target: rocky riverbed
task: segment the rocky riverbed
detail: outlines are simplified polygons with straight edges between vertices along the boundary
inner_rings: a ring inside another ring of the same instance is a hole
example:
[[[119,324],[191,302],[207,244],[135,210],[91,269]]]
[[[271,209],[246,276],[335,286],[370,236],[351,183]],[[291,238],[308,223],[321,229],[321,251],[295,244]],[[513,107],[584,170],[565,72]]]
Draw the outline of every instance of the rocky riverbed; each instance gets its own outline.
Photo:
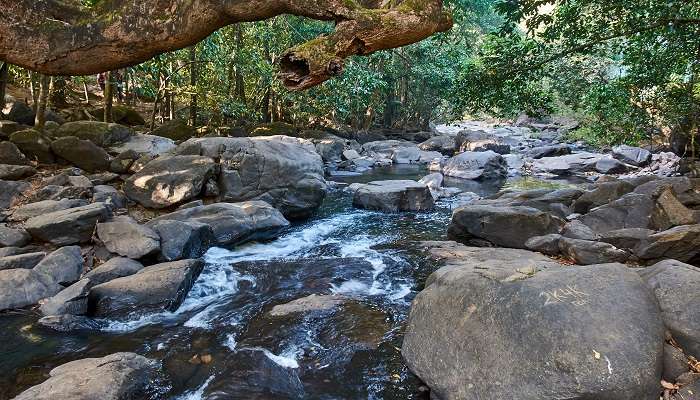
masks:
[[[151,133],[123,125],[86,121],[54,123],[41,133],[12,121],[2,121],[0,149],[0,318],[2,322],[0,399],[111,398],[195,399],[340,398],[400,399],[413,398],[464,399],[686,399],[698,392],[700,333],[697,290],[700,275],[700,181],[686,175],[674,154],[621,146],[604,153],[564,140],[568,125],[501,126],[475,121],[400,136],[354,135],[331,131],[308,138],[285,136],[191,138],[162,129]]]

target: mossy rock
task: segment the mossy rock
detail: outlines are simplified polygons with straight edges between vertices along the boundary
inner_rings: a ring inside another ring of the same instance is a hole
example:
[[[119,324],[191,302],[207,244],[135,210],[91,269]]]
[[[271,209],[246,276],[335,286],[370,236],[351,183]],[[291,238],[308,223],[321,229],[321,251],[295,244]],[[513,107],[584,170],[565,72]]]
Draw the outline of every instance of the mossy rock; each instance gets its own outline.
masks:
[[[282,122],[273,122],[271,123],[263,123],[255,126],[250,132],[249,136],[253,137],[262,136],[266,136],[283,135],[297,137],[298,133],[297,129],[292,125],[288,123]]]
[[[56,138],[74,136],[80,139],[89,140],[98,146],[102,147],[106,147],[126,141],[133,133],[129,127],[114,123],[108,123],[96,121],[77,121],[66,123],[62,125],[53,133]]]
[[[150,133],[153,135],[164,137],[176,141],[183,141],[195,136],[196,130],[188,125],[185,121],[179,119],[175,119],[165,123]]]
[[[112,107],[112,122],[128,126],[132,126],[145,125],[145,119],[139,112],[129,107],[121,105],[117,105]],[[88,111],[90,115],[99,120],[102,120],[104,116],[104,108],[97,108],[92,110]]]
[[[51,139],[43,133],[33,129],[28,129],[13,133],[10,137],[10,141],[16,145],[18,149],[30,159],[35,159],[42,163],[53,163],[55,160],[54,156],[50,149]]]

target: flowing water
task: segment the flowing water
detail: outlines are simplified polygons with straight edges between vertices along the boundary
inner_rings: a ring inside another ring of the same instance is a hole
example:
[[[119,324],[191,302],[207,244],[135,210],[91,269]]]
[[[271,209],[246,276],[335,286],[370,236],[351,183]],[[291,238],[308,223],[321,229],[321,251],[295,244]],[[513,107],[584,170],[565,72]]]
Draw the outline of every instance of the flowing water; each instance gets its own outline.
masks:
[[[411,246],[418,240],[444,240],[451,213],[450,202],[439,202],[433,212],[388,214],[352,208],[350,194],[334,188],[311,220],[296,225],[278,239],[267,243],[252,243],[232,249],[211,248],[206,255],[206,267],[177,311],[143,316],[123,321],[105,321],[102,330],[73,333],[56,333],[37,326],[38,316],[30,311],[0,315],[0,399],[10,398],[30,386],[42,382],[53,367],[75,359],[100,356],[119,351],[131,351],[162,362],[163,378],[154,389],[154,398],[191,400],[206,399],[399,399],[426,398],[419,381],[405,368],[400,355],[403,328],[411,302],[427,276],[438,267]],[[335,309],[273,317],[268,312],[273,307],[312,294],[339,294],[348,299]],[[345,183],[387,179],[417,179],[428,173],[423,169],[408,166],[376,169],[366,174],[332,178]],[[464,189],[486,195],[496,192],[502,183],[487,185],[463,182]]]

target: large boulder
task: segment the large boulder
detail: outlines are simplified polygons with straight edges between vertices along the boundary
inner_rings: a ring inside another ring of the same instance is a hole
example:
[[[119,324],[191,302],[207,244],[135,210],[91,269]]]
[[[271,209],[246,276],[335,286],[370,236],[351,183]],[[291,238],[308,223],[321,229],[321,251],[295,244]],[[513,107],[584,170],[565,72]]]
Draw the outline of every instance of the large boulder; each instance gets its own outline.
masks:
[[[20,131],[13,133],[10,137],[10,141],[18,147],[24,155],[31,159],[35,159],[41,163],[53,163],[55,159],[50,147],[51,143],[51,139],[44,134],[33,129],[29,129],[27,130]]]
[[[263,200],[277,208],[288,218],[293,219],[305,218],[311,215],[321,204],[325,196],[327,186],[324,177],[323,162],[311,141],[284,136],[248,138],[209,138],[191,139],[180,145],[176,151],[180,154],[194,154],[220,159],[221,173],[219,180],[220,196],[222,201],[235,202],[249,200]]]
[[[250,240],[263,240],[275,238],[288,227],[289,223],[280,212],[267,203],[260,201],[250,201],[235,203],[218,203],[186,208],[158,217],[150,222],[149,226],[155,227],[161,221],[167,220],[199,223],[211,226],[217,244],[223,246],[231,246],[243,243]]]
[[[603,174],[620,174],[627,173],[628,169],[627,165],[616,159],[608,158],[602,158],[596,162],[595,166],[595,170]]]
[[[42,273],[50,277],[56,282],[62,285],[69,285],[79,280],[84,268],[84,264],[80,247],[78,246],[67,246],[58,249],[48,255],[39,262],[34,268],[35,271]]]
[[[219,166],[210,157],[179,155],[178,156],[160,157],[150,162],[141,170],[126,180],[123,188],[126,195],[133,200],[148,208],[164,208],[185,202],[202,194],[207,181],[216,177]]]
[[[531,148],[527,153],[528,156],[534,159],[540,159],[546,157],[553,157],[562,156],[566,155],[571,154],[571,147],[566,144],[558,144],[554,145],[550,145]]]
[[[700,359],[700,293],[698,289],[700,282],[700,270],[696,267],[674,260],[665,260],[639,271],[640,274],[652,290],[658,301],[665,326],[687,354]]]
[[[667,230],[652,234],[640,240],[638,245],[634,248],[634,252],[637,257],[646,261],[657,261],[665,259],[673,259],[685,262],[693,260],[700,252],[700,225],[694,224],[692,225],[682,225]]]
[[[613,147],[612,152],[614,158],[619,160],[625,163],[630,164],[634,166],[643,167],[650,163],[652,158],[652,154],[648,150],[637,147],[634,147],[626,145],[622,145]]]
[[[580,265],[585,265],[615,262],[626,262],[629,257],[629,253],[614,246],[608,243],[596,241],[577,239],[562,237],[559,243],[560,254],[566,258]]]
[[[95,400],[99,399],[110,400],[121,400],[145,398],[150,398],[157,390],[153,385],[153,380],[156,379],[158,364],[154,361],[133,353],[116,353],[100,358],[87,358],[66,363],[51,370],[49,374],[49,379],[22,392],[15,400],[53,400],[57,399],[76,400]]]
[[[36,174],[36,169],[30,166],[26,165],[16,165],[0,164],[0,180],[20,180],[32,176]]]
[[[449,135],[442,135],[438,136],[435,136],[419,144],[418,147],[420,150],[427,151],[436,151],[444,155],[451,156],[455,153],[458,148],[456,142],[456,137]]]
[[[42,251],[34,251],[32,252],[22,252],[0,257],[0,270],[17,269],[33,269],[46,255],[46,253]]]
[[[30,184],[22,181],[8,181],[0,180],[0,210],[8,209],[13,206],[19,201],[21,200],[24,195],[30,188]]]
[[[634,185],[627,181],[621,180],[615,180],[617,181],[599,183],[591,190],[584,193],[573,203],[572,208],[573,212],[584,214],[593,208],[607,204],[634,190]]]
[[[468,257],[463,250],[460,259],[452,261],[429,277],[425,288],[413,301],[402,349],[408,367],[431,388],[431,394],[442,400],[502,400],[561,399],[584,400],[657,400],[662,370],[664,329],[657,303],[639,276],[620,263],[570,267],[540,265],[537,261],[530,269],[524,263],[529,258],[510,254],[497,255],[502,249],[475,249],[471,252],[484,251],[489,256]]]
[[[51,143],[51,149],[57,156],[88,172],[101,171],[109,170],[110,164],[110,158],[106,151],[89,140],[82,140],[73,136],[67,136],[58,139]]]
[[[10,216],[10,220],[15,221],[24,221],[30,218],[46,214],[71,208],[83,206],[87,204],[86,201],[79,199],[64,199],[57,200],[46,200],[25,204],[14,209]]]
[[[430,162],[433,158],[439,158],[443,155],[437,152],[427,151],[420,150],[415,143],[402,140],[382,140],[365,143],[362,147],[363,154],[375,160],[390,160],[394,164],[414,164],[418,163],[423,164]]]
[[[160,237],[160,253],[159,258],[163,261],[173,261],[181,259],[198,258],[202,256],[210,247],[216,243],[216,239],[211,226],[203,223],[192,221],[159,220],[149,225]]]
[[[88,298],[88,294],[92,284],[89,279],[83,279],[66,288],[54,296],[41,303],[40,310],[44,316],[71,314],[69,315],[83,315],[87,313]]]
[[[58,246],[82,243],[86,243],[90,241],[96,225],[100,221],[105,221],[111,217],[111,213],[108,207],[103,203],[94,203],[85,206],[77,207],[45,214],[28,219],[25,224],[25,228],[34,238],[51,243]]]
[[[118,124],[129,126],[145,125],[145,121],[142,115],[137,111],[132,108],[122,105],[115,105],[112,106],[112,121]],[[92,117],[98,120],[102,120],[104,117],[104,107],[87,111]]]
[[[173,119],[173,120],[166,122],[162,125],[151,132],[155,136],[164,137],[177,142],[186,140],[192,137],[196,134],[196,130],[184,121],[179,119]]]
[[[109,123],[96,121],[76,121],[66,123],[60,126],[54,133],[55,138],[73,136],[82,139],[91,141],[96,145],[102,147],[108,147],[126,141],[133,133],[131,129],[125,126],[113,123]]]
[[[424,211],[432,209],[434,205],[434,201],[430,190],[425,184],[410,180],[388,180],[384,181],[373,181],[366,184],[362,184],[354,185],[353,205],[357,207],[373,210],[377,210],[389,212],[408,211]]]
[[[564,225],[564,221],[547,213],[531,207],[518,206],[466,205],[455,210],[452,215],[452,220],[448,228],[448,238],[464,243],[485,245],[489,244],[506,247],[526,249],[525,243],[528,239],[537,236],[541,236],[560,232]]]
[[[136,273],[125,277],[117,278],[93,287],[89,294],[89,315],[105,318],[115,318],[124,317],[134,313],[141,314],[156,311],[175,311],[184,300],[187,294],[201,272],[205,263],[201,260],[182,260],[150,266],[142,269]]]
[[[476,180],[505,179],[508,173],[508,169],[507,164],[501,155],[492,151],[474,152],[468,151],[451,158],[445,164],[442,171],[445,176],[466,179]]]
[[[23,229],[19,228],[11,228],[4,224],[0,224],[0,247],[20,247],[24,246],[30,242],[31,238],[29,234]]]
[[[35,304],[41,299],[53,296],[64,288],[55,282],[48,276],[30,269],[8,269],[6,270],[0,270],[0,311],[8,309],[21,308]]]
[[[135,260],[123,257],[114,257],[93,269],[84,276],[89,279],[92,285],[97,285],[119,278],[132,275],[144,268],[144,266],[139,262]]]
[[[0,114],[4,114],[2,119],[13,121],[19,124],[26,125],[34,125],[35,121],[35,116],[36,114],[33,109],[24,102],[20,101],[12,101],[5,104],[5,109],[0,109],[1,113]]]
[[[128,151],[132,151],[139,155],[143,155],[158,156],[168,152],[176,148],[175,142],[171,139],[158,136],[143,134],[134,134],[125,141],[109,147],[108,149],[111,154],[121,154]]]
[[[544,157],[539,159],[535,159],[532,163],[532,168],[533,172],[538,173],[558,175],[568,175],[577,174],[589,171],[595,170],[596,163],[605,157],[601,154],[583,152],[554,157]]]
[[[28,165],[29,161],[23,153],[19,149],[15,144],[9,141],[2,141],[0,144],[0,164],[19,165]]]
[[[160,238],[158,234],[149,227],[136,223],[131,217],[116,217],[109,221],[97,224],[96,231],[99,239],[111,253],[134,259],[138,259],[155,253],[160,250]]]

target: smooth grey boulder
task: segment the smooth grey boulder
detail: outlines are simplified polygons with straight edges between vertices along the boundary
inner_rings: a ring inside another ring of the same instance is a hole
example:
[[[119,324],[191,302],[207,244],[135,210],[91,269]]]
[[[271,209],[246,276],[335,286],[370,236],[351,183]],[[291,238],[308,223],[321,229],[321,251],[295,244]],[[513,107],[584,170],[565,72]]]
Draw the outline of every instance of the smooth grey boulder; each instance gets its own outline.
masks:
[[[88,295],[91,286],[90,279],[83,279],[64,289],[59,293],[43,302],[39,309],[44,316],[68,314],[73,315],[82,315],[87,313]]]
[[[42,273],[50,277],[56,282],[64,286],[69,285],[79,280],[84,268],[84,261],[82,257],[80,246],[65,246],[49,254],[34,267],[35,271]]]
[[[665,326],[686,353],[696,358],[700,358],[700,293],[697,289],[700,284],[700,270],[696,267],[674,260],[665,260],[638,271],[641,276],[652,290],[658,301]]]
[[[58,399],[85,400],[95,400],[100,399],[111,400],[143,399],[148,398],[158,389],[151,387],[152,382],[156,377],[158,366],[156,362],[134,353],[116,353],[100,358],[87,358],[69,362],[52,369],[47,380],[26,390],[13,400],[54,400]]]
[[[347,297],[336,295],[323,295],[311,294],[311,295],[293,300],[287,303],[275,305],[270,311],[269,314],[276,317],[285,316],[292,314],[305,313],[316,311],[323,311],[333,309],[345,303],[348,299]]]
[[[154,135],[142,134],[134,134],[121,143],[108,147],[109,152],[113,154],[120,154],[132,151],[138,155],[147,155],[155,157],[166,153],[176,148],[175,142],[171,139]],[[140,158],[137,155],[134,160]]]
[[[425,184],[410,180],[386,180],[384,181],[373,181],[366,184],[361,184],[354,186],[353,204],[355,207],[388,212],[411,211],[426,211],[434,208],[434,200],[430,190]]]
[[[17,269],[32,269],[46,256],[46,252],[32,252],[30,253],[22,253],[8,256],[0,257],[0,270]]]
[[[207,224],[191,221],[160,220],[148,225],[160,236],[160,250],[159,259],[162,261],[172,261],[191,258],[200,258],[212,246],[217,243],[211,226]]]
[[[599,235],[592,231],[589,227],[577,220],[573,220],[566,223],[561,231],[561,235],[565,237],[574,239],[591,240],[597,240],[599,237]]]
[[[41,163],[52,163],[56,160],[50,148],[51,140],[49,137],[42,133],[33,129],[28,129],[13,133],[10,137],[10,141],[16,145],[19,149],[27,158],[36,160]]]
[[[144,225],[140,225],[129,217],[116,217],[110,221],[97,224],[97,236],[109,251],[118,255],[134,259],[138,259],[155,253],[160,250],[160,238],[158,234],[150,228]]]
[[[267,136],[250,138],[197,138],[188,140],[176,148],[177,154],[192,154],[210,157],[220,160],[221,172],[219,179],[220,201],[237,202],[251,200],[262,200],[279,209],[287,219],[301,219],[309,217],[321,204],[326,194],[327,186],[324,176],[323,162],[312,142],[302,139],[284,136]]]
[[[563,237],[559,242],[560,254],[565,257],[580,265],[598,264],[616,262],[626,262],[631,255],[627,251],[621,250],[610,244],[602,242],[569,238]]]
[[[655,299],[638,275],[620,263],[587,266],[535,268],[520,272],[524,266],[515,259],[508,264],[502,261],[507,255],[491,260],[485,256],[470,258],[462,250],[460,259],[452,261],[429,277],[425,288],[413,301],[401,352],[409,368],[431,388],[431,394],[442,400],[528,400],[535,399],[610,400],[657,400],[662,369],[664,329]],[[501,249],[483,249],[493,255]]]
[[[0,247],[22,247],[26,245],[31,241],[31,237],[24,229],[20,228],[11,228],[4,224],[0,224]]]
[[[26,182],[20,181],[8,181],[0,180],[0,210],[8,209],[14,205],[23,197],[24,193],[30,189],[30,184]]]
[[[186,121],[176,118],[166,122],[151,132],[154,136],[163,137],[179,142],[190,138],[196,134],[196,129],[188,125]]]
[[[531,207],[513,206],[469,205],[458,208],[453,212],[451,222],[448,228],[448,237],[452,240],[470,244],[487,242],[497,246],[517,248],[525,248],[525,242],[530,238],[560,232],[564,224],[563,220]]]
[[[535,159],[532,163],[532,168],[533,172],[538,173],[558,175],[572,175],[594,170],[597,162],[604,157],[602,154],[582,152],[578,153],[565,155],[554,157],[544,157],[539,159]]]
[[[25,224],[25,228],[34,238],[57,245],[69,245],[89,242],[95,229],[96,224],[101,221],[106,221],[111,217],[111,213],[104,203],[93,203],[85,206],[77,207],[45,214],[28,219]]]
[[[88,172],[103,171],[109,170],[110,164],[110,156],[105,150],[89,140],[82,140],[74,136],[68,136],[57,139],[51,143],[51,149],[55,155]]]
[[[148,208],[166,208],[189,200],[202,194],[204,186],[209,179],[216,176],[218,172],[218,165],[210,157],[178,155],[180,156],[165,156],[157,158],[147,164],[138,172],[126,180],[123,190],[129,198]]]
[[[49,277],[43,274],[30,269],[9,269],[7,270],[0,270],[0,311],[8,309],[22,308],[27,306],[36,304],[41,299],[53,296],[64,288],[55,282]]]
[[[89,314],[96,317],[107,318],[114,318],[125,317],[131,314],[144,314],[149,312],[174,311],[179,307],[202,270],[204,265],[203,260],[183,260],[153,265],[142,269],[135,274],[111,280],[93,287],[89,294]]]
[[[560,246],[560,242],[563,238],[563,236],[559,234],[547,234],[549,235],[537,236],[528,239],[525,243],[525,248],[534,251],[540,252],[540,253],[552,256],[557,256],[561,253]]]
[[[131,275],[133,275],[145,267],[139,262],[130,258],[120,257],[114,257],[85,274],[85,278],[89,279],[92,285],[97,285],[119,278]]]
[[[436,151],[444,155],[451,156],[455,153],[458,148],[456,142],[456,137],[449,135],[438,135],[440,136],[435,136],[419,144],[418,147],[420,150],[427,151]]]
[[[634,250],[635,255],[640,259],[654,262],[666,259],[673,259],[684,262],[690,261],[700,253],[700,225],[696,224],[692,225],[683,225],[659,232],[642,239]]]
[[[59,200],[46,200],[25,204],[14,209],[9,219],[13,221],[24,221],[30,218],[54,212],[76,207],[87,205],[87,201],[80,199],[61,199]]]
[[[492,151],[474,152],[469,151],[460,154],[449,159],[445,164],[442,170],[443,175],[450,177],[474,180],[506,179],[508,172],[507,164],[501,155]]]
[[[29,161],[26,157],[15,144],[9,141],[0,141],[0,164],[15,165],[28,165]]]
[[[76,121],[66,123],[60,126],[54,133],[55,138],[71,137],[70,136],[90,141],[97,146],[102,147],[108,147],[128,140],[132,133],[131,129],[125,126],[113,123],[109,123],[97,121]]]
[[[645,240],[655,233],[653,230],[641,228],[627,228],[607,232],[600,236],[599,240],[606,243],[609,243],[618,248],[630,250],[636,250],[641,242]]]
[[[607,158],[602,158],[596,162],[595,166],[595,170],[603,174],[621,174],[626,173],[629,169],[625,164],[615,159]]]
[[[614,158],[628,164],[640,167],[643,167],[647,165],[651,162],[652,154],[648,150],[637,147],[634,147],[626,145],[621,145],[613,147],[612,152]]]
[[[623,180],[615,180],[617,181],[599,183],[595,185],[594,189],[589,191],[585,192],[573,202],[572,210],[577,213],[585,214],[593,208],[607,204],[633,191],[634,187],[631,183]]]
[[[24,165],[18,165],[0,164],[0,180],[20,180],[32,176],[36,174],[36,169],[30,166]]]
[[[571,147],[566,144],[558,144],[554,145],[551,145],[535,147],[529,150],[527,153],[528,156],[534,159],[540,159],[546,157],[553,157],[566,155],[571,154]]]
[[[249,201],[236,203],[217,203],[183,209],[154,219],[150,223],[151,225],[163,220],[173,220],[185,222],[195,222],[205,224],[211,227],[218,245],[229,246],[240,244],[252,240],[264,240],[277,238],[290,224],[279,211],[264,201]]]
[[[109,207],[113,209],[119,209],[126,208],[128,200],[127,200],[126,196],[112,186],[106,185],[98,185],[93,188],[93,193],[92,202],[100,202],[104,203]]]

